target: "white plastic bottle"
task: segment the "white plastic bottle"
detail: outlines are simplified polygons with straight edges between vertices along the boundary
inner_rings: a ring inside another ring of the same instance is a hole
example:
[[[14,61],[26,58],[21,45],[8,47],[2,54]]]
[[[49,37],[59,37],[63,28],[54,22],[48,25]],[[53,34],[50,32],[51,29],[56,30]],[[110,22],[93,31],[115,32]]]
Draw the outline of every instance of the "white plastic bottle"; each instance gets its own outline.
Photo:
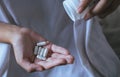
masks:
[[[81,2],[81,0],[65,0],[63,3],[63,5],[65,9],[65,10],[70,18],[74,21],[78,20],[83,19],[85,15],[89,10],[89,9],[95,5],[98,1],[99,0],[93,0],[85,10],[80,14],[77,12],[77,10]]]

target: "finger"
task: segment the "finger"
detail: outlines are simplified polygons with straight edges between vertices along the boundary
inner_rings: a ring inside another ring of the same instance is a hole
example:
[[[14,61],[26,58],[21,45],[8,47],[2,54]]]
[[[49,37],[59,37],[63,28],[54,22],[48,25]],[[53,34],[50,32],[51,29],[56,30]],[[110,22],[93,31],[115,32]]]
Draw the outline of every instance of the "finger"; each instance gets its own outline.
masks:
[[[45,41],[47,39],[45,39],[39,34],[33,31],[32,30],[31,35],[36,41],[36,42]]]
[[[65,59],[66,60],[68,64],[72,64],[74,60],[74,57],[70,55],[64,55],[56,53],[55,53],[51,55],[53,59],[54,58],[60,59],[58,58]]]
[[[40,61],[38,64],[44,67],[44,69],[49,69],[54,67],[60,65],[66,64],[66,60],[64,59],[60,59],[48,58],[47,61]]]
[[[24,60],[20,63],[19,63],[21,67],[22,67],[28,72],[41,71],[45,70],[43,68],[43,67],[37,64],[31,63],[27,60]]]
[[[70,54],[68,50],[62,47],[52,44],[51,49],[52,51],[58,53],[67,55]]]
[[[98,1],[98,2],[95,6],[91,8],[87,14],[85,15],[84,19],[87,20],[96,15],[99,15],[100,14],[106,9],[110,2],[111,1],[113,0],[111,0],[108,2],[107,0],[102,0]]]
[[[83,12],[91,1],[92,0],[81,0],[80,3],[80,5],[78,9],[78,13],[79,13]]]
[[[85,20],[89,20],[91,18],[95,16],[96,15],[92,13],[91,10],[91,8],[86,15],[84,17]]]
[[[96,15],[103,13],[101,12],[105,11],[106,8],[111,4],[112,0],[100,0],[97,4],[93,9],[92,12],[94,14],[98,14]]]
[[[111,3],[112,4],[108,6],[110,7],[106,8],[106,12],[105,10],[102,14],[99,15],[100,18],[104,18],[105,17],[116,10],[118,7],[120,3],[120,0],[115,0]]]

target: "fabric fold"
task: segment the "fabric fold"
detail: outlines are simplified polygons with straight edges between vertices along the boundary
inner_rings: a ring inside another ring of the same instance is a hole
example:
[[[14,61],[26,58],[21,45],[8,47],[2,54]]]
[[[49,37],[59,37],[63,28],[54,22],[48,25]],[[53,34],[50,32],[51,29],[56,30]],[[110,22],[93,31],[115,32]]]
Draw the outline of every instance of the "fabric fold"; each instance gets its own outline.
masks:
[[[79,56],[79,60],[81,61],[83,68],[84,66],[85,74],[89,74],[88,77],[116,77],[120,76],[119,72],[120,70],[120,62],[118,58],[111,47],[110,46],[107,41],[103,33],[100,25],[97,18],[93,18],[87,21],[87,22],[83,20],[79,20],[74,22],[74,34],[76,46]]]
[[[9,44],[1,43],[0,44],[0,77],[2,77],[6,75],[7,73],[6,74],[9,64],[9,59],[11,46]]]

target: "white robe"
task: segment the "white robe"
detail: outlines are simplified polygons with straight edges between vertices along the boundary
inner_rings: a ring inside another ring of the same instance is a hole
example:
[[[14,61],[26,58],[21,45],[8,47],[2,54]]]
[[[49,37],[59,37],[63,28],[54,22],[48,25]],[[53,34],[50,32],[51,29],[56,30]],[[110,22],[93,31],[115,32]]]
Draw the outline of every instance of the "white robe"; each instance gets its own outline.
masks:
[[[3,63],[7,65],[3,67],[5,68],[3,69],[7,69],[7,76],[5,77],[119,77],[120,75],[119,70],[120,72],[120,62],[118,58],[106,40],[102,31],[100,25],[97,20],[97,18],[94,18],[88,21],[81,20],[77,22],[76,23],[73,27],[73,23],[67,15],[64,9],[62,4],[63,0],[33,0],[8,0],[4,0],[1,4],[3,9],[0,14],[2,14],[0,20],[3,22],[9,23],[21,26],[27,27],[39,33],[46,38],[54,43],[63,47],[67,48],[70,52],[75,58],[74,64],[65,65],[61,66],[58,66],[49,70],[48,70],[41,72],[28,73],[24,70],[18,65],[17,64],[14,57],[13,51],[12,48],[9,55],[9,51],[10,47],[8,50],[8,53],[5,59],[6,62],[4,62],[0,62],[1,65]],[[1,66],[0,67],[0,71],[2,75],[4,71],[5,70],[1,69],[1,68],[3,65]],[[0,52],[2,52],[1,49]]]

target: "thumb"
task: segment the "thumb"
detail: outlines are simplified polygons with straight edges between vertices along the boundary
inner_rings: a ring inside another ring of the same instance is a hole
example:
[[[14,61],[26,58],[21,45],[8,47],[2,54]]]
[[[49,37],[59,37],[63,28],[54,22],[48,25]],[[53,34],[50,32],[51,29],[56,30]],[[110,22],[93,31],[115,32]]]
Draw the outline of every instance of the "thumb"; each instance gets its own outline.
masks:
[[[120,0],[115,0],[110,4],[112,5],[108,5],[110,6],[106,8],[106,12],[105,10],[102,14],[99,15],[100,18],[103,18],[110,14],[116,10],[120,4]]]
[[[45,41],[47,39],[45,39],[39,34],[33,31],[32,30],[31,35],[36,41],[36,42],[41,41]]]
[[[99,0],[98,2],[92,10],[92,13],[97,15],[103,12],[108,6],[111,2],[112,0],[107,1],[109,0]]]

